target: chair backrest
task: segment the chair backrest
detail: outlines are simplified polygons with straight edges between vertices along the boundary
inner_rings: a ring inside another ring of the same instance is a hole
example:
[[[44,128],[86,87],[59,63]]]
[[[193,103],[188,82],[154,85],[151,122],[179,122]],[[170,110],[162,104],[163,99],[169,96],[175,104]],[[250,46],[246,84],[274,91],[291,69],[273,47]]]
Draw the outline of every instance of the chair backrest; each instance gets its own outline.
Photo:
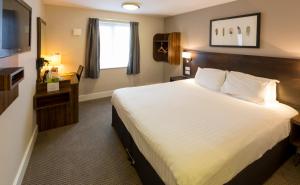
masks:
[[[83,73],[84,66],[80,65],[79,65],[76,75],[77,75],[78,81],[80,81],[82,73]]]

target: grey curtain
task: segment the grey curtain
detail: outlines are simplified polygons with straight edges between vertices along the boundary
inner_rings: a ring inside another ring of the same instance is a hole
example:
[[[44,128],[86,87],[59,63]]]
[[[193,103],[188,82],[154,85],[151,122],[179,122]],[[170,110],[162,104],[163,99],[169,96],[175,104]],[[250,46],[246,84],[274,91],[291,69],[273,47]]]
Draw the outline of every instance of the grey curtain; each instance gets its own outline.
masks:
[[[89,18],[88,23],[86,50],[85,65],[85,77],[95,79],[99,77],[100,69],[100,40],[99,23],[99,19],[93,18]]]
[[[130,46],[129,61],[127,69],[127,74],[136,74],[140,73],[140,52],[139,33],[139,23],[135,22],[130,22]]]

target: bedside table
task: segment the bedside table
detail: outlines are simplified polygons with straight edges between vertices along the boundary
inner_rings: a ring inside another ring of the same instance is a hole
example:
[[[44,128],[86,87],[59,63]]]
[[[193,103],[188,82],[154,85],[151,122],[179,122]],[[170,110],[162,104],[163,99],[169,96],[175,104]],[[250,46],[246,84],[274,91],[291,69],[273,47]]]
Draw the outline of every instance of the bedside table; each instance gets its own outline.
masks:
[[[298,114],[298,115],[292,118],[291,121],[291,129],[290,140],[291,144],[295,146],[296,148],[297,146],[297,152],[296,156],[297,155],[295,159],[295,165],[296,165],[300,164],[300,114]]]
[[[181,80],[188,79],[191,77],[183,76],[171,76],[170,78],[170,82]]]

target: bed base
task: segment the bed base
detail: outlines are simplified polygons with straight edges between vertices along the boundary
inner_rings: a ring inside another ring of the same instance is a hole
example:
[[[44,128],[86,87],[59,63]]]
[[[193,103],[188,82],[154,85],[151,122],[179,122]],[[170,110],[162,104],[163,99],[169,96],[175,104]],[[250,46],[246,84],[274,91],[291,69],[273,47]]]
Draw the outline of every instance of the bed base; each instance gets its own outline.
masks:
[[[286,138],[264,154],[261,158],[251,164],[243,170],[225,185],[257,185],[262,184],[288,159],[295,153],[296,149],[289,143],[289,139]],[[131,163],[135,168],[141,180],[144,185],[164,185],[164,183],[148,161],[145,158],[136,145],[130,134],[124,125],[123,121],[120,118],[116,110],[113,105],[112,110],[112,125],[117,133],[125,149],[128,154],[128,158],[131,162]]]

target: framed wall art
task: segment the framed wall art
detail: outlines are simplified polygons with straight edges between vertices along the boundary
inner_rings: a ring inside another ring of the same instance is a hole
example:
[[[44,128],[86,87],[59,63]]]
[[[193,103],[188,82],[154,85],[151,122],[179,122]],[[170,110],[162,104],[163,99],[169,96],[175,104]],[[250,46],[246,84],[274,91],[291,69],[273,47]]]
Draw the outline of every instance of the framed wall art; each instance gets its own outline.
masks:
[[[260,33],[261,13],[253,13],[255,14],[250,14],[224,18],[211,20],[210,23],[210,47],[226,47],[249,48],[260,48]]]

